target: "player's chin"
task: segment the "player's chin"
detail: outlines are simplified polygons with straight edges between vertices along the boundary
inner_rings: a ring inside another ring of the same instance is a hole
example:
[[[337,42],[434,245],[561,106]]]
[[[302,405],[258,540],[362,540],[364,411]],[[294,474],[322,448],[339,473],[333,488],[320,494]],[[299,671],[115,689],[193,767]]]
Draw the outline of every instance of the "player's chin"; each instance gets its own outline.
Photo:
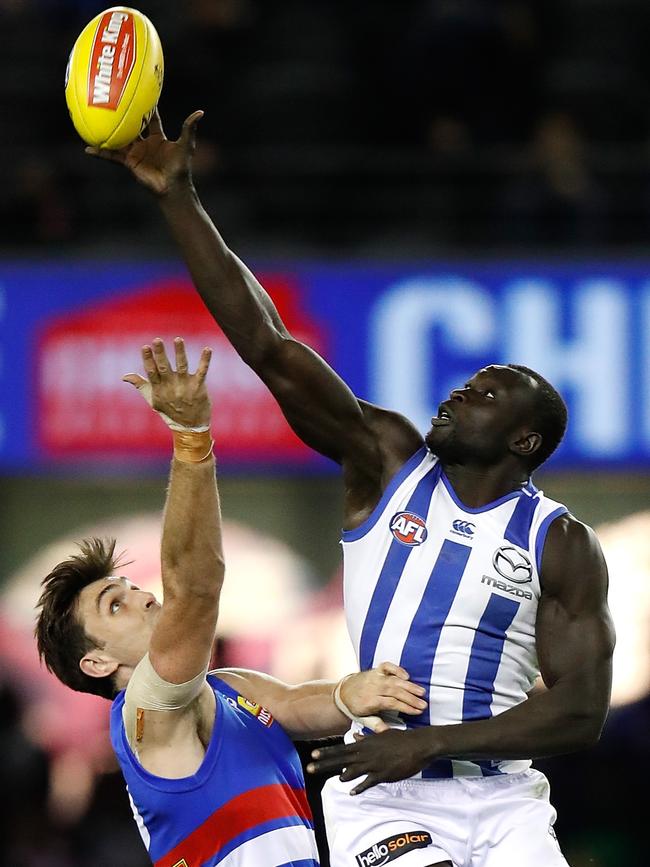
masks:
[[[432,426],[432,427],[425,436],[425,443],[431,452],[437,454],[440,446],[449,441],[450,433],[450,425],[439,427]]]

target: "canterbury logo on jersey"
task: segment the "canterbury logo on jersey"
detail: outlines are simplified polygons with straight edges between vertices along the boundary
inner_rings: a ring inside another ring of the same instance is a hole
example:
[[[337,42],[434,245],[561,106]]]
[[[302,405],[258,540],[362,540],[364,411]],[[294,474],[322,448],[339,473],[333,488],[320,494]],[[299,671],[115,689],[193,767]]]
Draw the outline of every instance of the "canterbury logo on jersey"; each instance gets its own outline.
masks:
[[[428,832],[416,831],[411,831],[389,837],[375,844],[370,848],[355,856],[359,867],[381,867],[411,850],[425,848],[432,844],[432,837]]]
[[[458,519],[452,522],[452,532],[468,538],[473,538],[476,528],[475,524],[468,521]]]
[[[407,512],[398,512],[390,520],[390,529],[395,539],[402,544],[413,547],[420,545],[425,541],[428,535],[424,519],[415,513]]]

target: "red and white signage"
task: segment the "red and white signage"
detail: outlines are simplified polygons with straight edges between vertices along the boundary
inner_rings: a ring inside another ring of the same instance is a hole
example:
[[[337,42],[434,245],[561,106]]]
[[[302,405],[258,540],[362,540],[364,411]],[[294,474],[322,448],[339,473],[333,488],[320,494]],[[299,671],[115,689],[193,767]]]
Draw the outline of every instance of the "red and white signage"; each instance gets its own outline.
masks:
[[[244,461],[308,461],[311,453],[292,432],[269,391],[259,378],[243,363],[213,321],[188,281],[177,279],[146,287],[108,302],[101,302],[48,324],[38,339],[37,364],[38,439],[49,457],[115,458],[162,457],[171,452],[169,431],[157,415],[152,412],[133,387],[120,380],[126,372],[142,372],[141,346],[160,336],[172,354],[174,336],[184,337],[191,368],[196,364],[203,346],[211,346],[213,354],[208,380],[213,406],[213,431],[218,455]],[[291,333],[322,353],[324,336],[297,306],[298,289],[283,277],[265,276],[264,281]]]

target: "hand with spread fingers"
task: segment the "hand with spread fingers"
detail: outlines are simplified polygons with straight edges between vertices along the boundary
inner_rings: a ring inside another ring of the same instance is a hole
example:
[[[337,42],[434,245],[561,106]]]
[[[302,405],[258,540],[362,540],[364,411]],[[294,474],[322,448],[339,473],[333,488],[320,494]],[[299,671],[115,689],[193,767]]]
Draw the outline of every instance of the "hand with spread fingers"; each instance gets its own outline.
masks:
[[[377,732],[388,730],[388,726],[376,715],[386,711],[416,715],[421,714],[428,704],[421,698],[425,693],[424,688],[410,681],[408,673],[402,667],[390,662],[384,662],[375,668],[349,675],[342,681],[339,690],[339,696],[351,718],[357,718],[365,725]]]
[[[318,748],[311,753],[313,761],[306,767],[308,772],[314,774],[322,773],[330,776],[339,772],[341,781],[349,782],[365,775],[364,779],[357,784],[350,794],[355,795],[382,782],[393,782],[411,777],[432,761],[430,740],[428,746],[420,734],[428,732],[426,728],[405,731],[394,729],[367,736],[355,735],[355,743]]]
[[[204,112],[199,110],[194,112],[187,117],[183,125],[180,137],[175,141],[166,139],[158,109],[156,109],[144,135],[120,150],[113,150],[88,146],[85,150],[87,154],[124,165],[131,171],[138,181],[158,196],[163,196],[179,185],[191,184],[191,165],[196,139],[196,127]]]
[[[211,412],[211,405],[205,382],[211,356],[211,350],[207,348],[203,350],[195,373],[189,372],[184,340],[176,338],[174,342],[176,369],[173,368],[167,356],[163,342],[158,338],[153,341],[151,346],[147,345],[142,348],[142,358],[147,379],[133,372],[124,376],[122,380],[135,386],[153,409],[160,413],[167,424],[174,429],[207,430],[210,424]]]

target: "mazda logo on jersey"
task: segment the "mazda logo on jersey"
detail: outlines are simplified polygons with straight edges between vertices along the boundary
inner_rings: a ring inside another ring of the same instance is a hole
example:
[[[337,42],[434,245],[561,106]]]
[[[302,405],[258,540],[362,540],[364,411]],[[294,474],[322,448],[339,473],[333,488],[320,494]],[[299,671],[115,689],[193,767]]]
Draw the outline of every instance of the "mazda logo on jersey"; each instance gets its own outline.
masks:
[[[523,553],[514,547],[510,546],[502,546],[496,550],[493,556],[493,565],[497,572],[506,580],[521,584],[532,581],[532,565],[528,557]]]
[[[402,544],[412,547],[422,544],[426,539],[428,535],[424,519],[418,515],[410,512],[399,512],[392,517],[390,523],[390,529],[395,539]]]

